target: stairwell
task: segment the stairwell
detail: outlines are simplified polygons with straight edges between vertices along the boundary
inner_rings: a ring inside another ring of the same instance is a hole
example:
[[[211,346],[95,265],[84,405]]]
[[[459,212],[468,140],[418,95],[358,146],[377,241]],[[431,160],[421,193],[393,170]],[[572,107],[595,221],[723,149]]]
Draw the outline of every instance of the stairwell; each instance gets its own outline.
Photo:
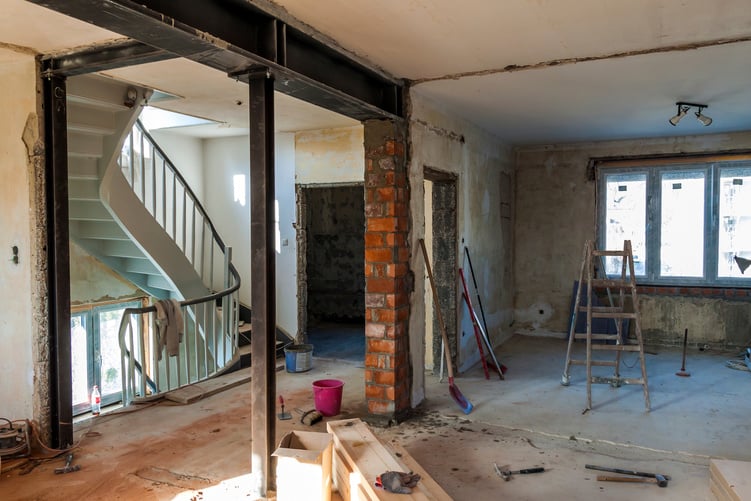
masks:
[[[156,299],[173,299],[181,302],[184,336],[178,356],[161,358],[155,306],[125,309],[120,330],[124,402],[149,397],[209,378],[231,366],[237,350],[237,290],[239,277],[231,262],[231,249],[225,247],[200,203],[178,171],[136,120],[152,91],[104,77],[87,75],[69,78],[68,83],[68,147],[70,238],[91,255]]]

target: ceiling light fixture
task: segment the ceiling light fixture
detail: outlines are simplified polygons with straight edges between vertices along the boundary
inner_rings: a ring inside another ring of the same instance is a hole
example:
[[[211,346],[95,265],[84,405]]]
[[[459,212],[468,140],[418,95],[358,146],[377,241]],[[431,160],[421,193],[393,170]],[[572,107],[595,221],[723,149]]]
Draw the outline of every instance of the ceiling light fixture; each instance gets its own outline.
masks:
[[[697,108],[695,115],[698,121],[705,126],[709,126],[713,120],[709,117],[701,113],[709,105],[684,102],[677,102],[676,105],[678,109],[678,113],[676,115],[669,119],[669,123],[675,127],[687,114],[690,108]]]

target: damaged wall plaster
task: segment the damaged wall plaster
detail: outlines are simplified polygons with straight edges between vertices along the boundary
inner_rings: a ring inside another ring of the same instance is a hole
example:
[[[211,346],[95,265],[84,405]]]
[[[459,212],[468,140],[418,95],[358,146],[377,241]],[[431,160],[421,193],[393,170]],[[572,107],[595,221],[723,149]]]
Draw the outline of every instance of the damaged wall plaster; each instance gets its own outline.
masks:
[[[70,293],[72,305],[78,305],[117,300],[126,300],[148,296],[145,292],[126,280],[71,241],[70,246]]]
[[[608,157],[708,152],[751,148],[751,133],[693,136],[544,146],[521,148],[517,151],[515,245],[515,284],[516,332],[560,335],[569,331],[569,312],[573,283],[578,278],[584,242],[595,237],[595,182],[587,180],[587,167],[590,157]],[[742,337],[750,337],[747,326],[751,320],[751,308],[747,302],[690,297],[650,296],[642,294],[640,300],[642,329],[648,342],[672,344],[682,342],[683,329],[688,328],[690,342],[724,345],[737,343]]]
[[[48,369],[49,353],[47,342],[46,239],[44,201],[44,158],[38,114],[40,110],[36,60],[28,51],[21,52],[0,48],[0,72],[3,76],[3,92],[0,96],[0,107],[3,111],[3,119],[0,123],[0,170],[3,181],[0,185],[0,205],[3,213],[0,235],[0,275],[0,302],[5,313],[0,317],[0,346],[5,347],[6,356],[0,367],[0,400],[3,410],[2,416],[11,419],[36,418],[43,430],[49,428],[49,418],[44,407],[48,399]],[[18,264],[11,261],[11,249],[15,245],[18,249]]]
[[[415,273],[415,285],[410,308],[410,351],[413,368],[422,366],[424,358],[425,277],[423,261],[417,240],[423,236],[425,222],[423,174],[425,167],[455,175],[457,179],[457,236],[456,249],[459,265],[463,262],[464,244],[469,247],[478,280],[492,342],[497,345],[512,334],[508,327],[512,317],[513,295],[511,271],[512,255],[512,243],[502,232],[502,213],[512,218],[513,200],[502,200],[503,196],[512,196],[508,185],[513,183],[512,149],[496,137],[469,123],[441,110],[440,105],[412,91],[410,95],[410,188],[413,194],[410,200],[410,210],[413,231],[410,237],[411,256],[410,267]],[[448,325],[447,329],[460,333],[464,331],[469,334],[462,339],[458,352],[459,371],[466,370],[480,359],[466,308],[457,309],[458,317],[456,325]],[[423,399],[424,375],[416,370],[412,399],[413,406]],[[455,282],[458,298],[460,285],[457,277]],[[507,189],[501,189],[505,181]]]

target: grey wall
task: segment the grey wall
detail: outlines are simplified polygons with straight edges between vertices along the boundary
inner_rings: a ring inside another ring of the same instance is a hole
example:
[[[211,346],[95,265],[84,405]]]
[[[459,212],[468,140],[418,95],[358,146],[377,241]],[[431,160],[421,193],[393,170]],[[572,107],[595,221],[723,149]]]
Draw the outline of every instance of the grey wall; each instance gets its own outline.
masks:
[[[728,151],[734,149],[751,148],[751,133],[742,133],[627,141],[545,146],[519,149],[516,156],[515,259],[514,265],[515,287],[515,332],[545,335],[563,335],[569,328],[569,311],[573,281],[578,278],[585,240],[595,238],[595,182],[587,180],[587,165],[591,157],[600,157]],[[684,329],[689,328],[689,342],[728,345],[745,344],[751,336],[751,303],[732,300],[641,294],[640,299],[642,329],[648,342],[674,344],[682,342]]]
[[[306,264],[308,319],[309,324],[325,320],[364,321],[365,306],[364,301],[365,280],[364,271],[364,195],[362,186],[329,186],[304,189],[307,225],[306,230],[307,245]]]

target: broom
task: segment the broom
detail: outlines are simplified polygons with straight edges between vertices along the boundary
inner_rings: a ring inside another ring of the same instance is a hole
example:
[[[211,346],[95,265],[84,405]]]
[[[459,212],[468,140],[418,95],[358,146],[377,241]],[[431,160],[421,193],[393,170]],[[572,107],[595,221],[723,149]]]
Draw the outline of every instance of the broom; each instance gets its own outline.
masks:
[[[453,369],[450,354],[448,338],[440,307],[439,299],[436,290],[429,259],[423,238],[418,240],[421,247],[430,283],[434,301],[436,313],[440,328],[442,337],[448,375],[449,391],[452,397],[466,415],[472,411],[473,406],[462,394],[458,387],[454,384]]]

